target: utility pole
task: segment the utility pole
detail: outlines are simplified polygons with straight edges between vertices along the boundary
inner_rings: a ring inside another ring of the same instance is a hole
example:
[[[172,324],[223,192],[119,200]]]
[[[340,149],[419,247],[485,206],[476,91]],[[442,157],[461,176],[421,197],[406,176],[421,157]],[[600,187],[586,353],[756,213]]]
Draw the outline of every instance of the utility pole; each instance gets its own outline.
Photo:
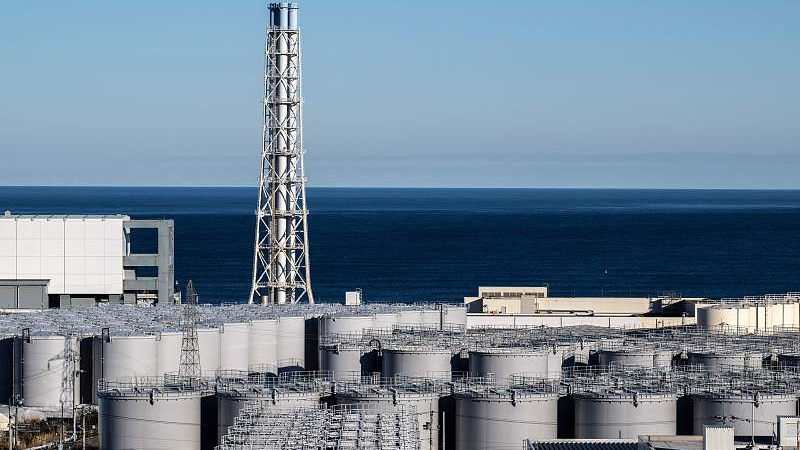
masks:
[[[81,408],[82,424],[82,449],[85,450],[86,448],[86,420],[85,422],[86,414],[86,410],[85,406]]]
[[[12,417],[11,408],[12,402],[12,398],[9,399],[8,410],[8,415],[9,419],[8,428],[8,448],[9,450],[13,450],[13,440],[12,421],[11,423]]]

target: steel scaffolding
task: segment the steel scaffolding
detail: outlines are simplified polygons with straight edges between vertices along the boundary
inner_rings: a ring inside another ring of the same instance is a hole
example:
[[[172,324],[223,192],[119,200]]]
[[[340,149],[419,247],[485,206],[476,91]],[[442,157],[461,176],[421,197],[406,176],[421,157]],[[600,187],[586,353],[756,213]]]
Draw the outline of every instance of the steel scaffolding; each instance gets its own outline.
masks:
[[[305,300],[313,304],[310,277],[304,161],[304,150],[302,144],[302,117],[300,31],[298,27],[298,7],[296,3],[274,3],[269,5],[270,25],[266,34],[262,150],[260,159],[259,192],[255,238],[252,286],[249,303],[275,304],[296,303]]]

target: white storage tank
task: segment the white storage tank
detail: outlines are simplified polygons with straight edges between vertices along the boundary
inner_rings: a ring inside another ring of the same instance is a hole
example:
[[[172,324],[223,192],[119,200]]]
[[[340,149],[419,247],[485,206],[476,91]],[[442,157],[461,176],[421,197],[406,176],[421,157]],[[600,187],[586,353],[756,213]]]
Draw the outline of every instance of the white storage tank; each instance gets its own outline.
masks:
[[[451,362],[452,354],[449,349],[443,348],[408,346],[397,346],[399,347],[386,348],[382,349],[382,373],[384,377],[392,377],[397,375],[418,376],[428,375],[444,379],[451,379]]]
[[[250,368],[263,367],[277,367],[277,344],[277,326],[278,322],[277,319],[261,319],[257,320],[253,320],[250,325],[248,355],[248,365]]]
[[[266,405],[274,406],[278,408],[290,408],[313,407],[318,405],[323,394],[323,388],[319,383],[304,381],[285,381],[270,379],[266,379],[258,382],[221,383],[217,385],[217,424],[218,428],[217,435],[219,440],[228,432],[228,428],[234,424],[234,420],[246,403],[256,401]]]
[[[398,313],[376,313],[373,317],[373,329],[381,329],[390,330],[399,323],[399,317]]]
[[[738,307],[731,305],[713,305],[696,309],[697,321],[698,327],[710,329],[729,328],[734,328],[739,326],[746,327],[749,323],[749,318],[743,323],[739,324],[740,316],[740,312]]]
[[[210,373],[219,370],[221,358],[220,351],[220,333],[218,328],[207,328],[197,328],[200,363],[202,371]]]
[[[277,327],[277,336],[278,340],[277,353],[278,366],[279,370],[302,370],[305,366],[305,343],[306,339],[305,328],[305,320],[303,316],[286,316],[278,318]]]
[[[548,348],[498,348],[469,350],[469,375],[479,377],[488,377],[493,376],[498,382],[509,379],[512,374],[519,373],[536,373],[546,378],[548,374]]]
[[[466,329],[467,325],[467,311],[466,306],[460,305],[442,305],[442,321],[445,325],[462,326]]]
[[[350,333],[361,334],[363,330],[373,328],[374,326],[374,317],[371,315],[353,315],[351,316],[338,314],[336,315],[327,315],[319,319],[319,336],[334,333],[339,334]]]
[[[623,348],[612,350],[601,350],[598,354],[598,361],[601,366],[619,365],[622,366],[648,367],[656,367],[656,356],[654,348],[640,347],[631,347],[629,348]]]
[[[576,343],[560,342],[558,343],[550,344],[548,352],[548,361],[547,365],[549,378],[560,378],[562,369],[565,363],[575,352]]]
[[[157,360],[157,343],[155,335],[132,334],[112,334],[95,338],[95,345],[99,346],[99,352],[101,368],[99,378],[111,380],[117,379],[141,377],[154,377],[158,375]]]
[[[350,373],[355,372],[365,375],[370,375],[377,371],[377,363],[376,356],[370,351],[358,345],[344,344],[334,344],[320,345],[319,350],[319,370],[326,372],[346,372]]]
[[[413,407],[418,421],[420,444],[421,450],[429,450],[438,449],[440,445],[440,433],[442,429],[440,403],[441,397],[448,394],[449,388],[442,383],[430,380],[384,380],[384,383],[338,383],[335,388],[336,405],[381,405],[385,411],[391,411],[396,408]]]
[[[249,359],[250,327],[249,323],[225,323],[220,325],[219,331],[220,347],[220,370],[237,370],[246,371],[249,367]]]
[[[71,405],[80,403],[80,381],[77,377],[79,365],[79,347],[76,339],[59,335],[46,335],[34,334],[21,339],[22,361],[22,371],[21,388],[25,406],[44,409],[48,415],[60,415],[61,401],[65,400],[65,407],[71,416]]]
[[[131,384],[106,382],[101,381],[98,396],[98,423],[101,449],[108,450],[152,449],[155,450],[199,450],[201,442],[201,400],[204,394],[200,391],[140,382]]]
[[[166,373],[175,373],[179,371],[180,363],[180,357],[182,346],[183,335],[181,331],[163,331],[157,335],[157,342],[156,346],[157,352],[156,373],[160,376]]]
[[[643,393],[620,389],[608,388],[574,394],[575,428],[575,439],[636,439],[640,435],[676,435],[677,395],[670,393]]]
[[[723,349],[719,350],[709,350],[698,352],[690,352],[688,355],[688,362],[692,365],[703,365],[707,370],[716,372],[726,370],[730,368],[757,368],[761,367],[762,359],[762,355],[743,350],[729,349]]]
[[[753,390],[731,389],[721,388],[711,391],[692,394],[693,416],[693,424],[694,434],[702,434],[703,425],[723,425],[723,417],[728,418],[736,417],[738,420],[728,420],[724,423],[735,427],[734,435],[749,438],[751,434],[751,425],[749,421],[754,414],[755,420],[755,427],[754,431],[756,437],[773,437],[777,429],[777,416],[793,416],[797,414],[797,396],[793,393],[760,393]]]
[[[424,322],[431,319],[418,309],[410,309],[404,309],[399,311],[398,316],[397,325],[418,325],[430,322]]]
[[[455,448],[462,450],[509,449],[522,448],[523,440],[534,437],[538,440],[548,440],[557,438],[557,407],[559,395],[554,390],[524,389],[501,389],[491,386],[466,386],[455,392],[455,426],[456,437]]]

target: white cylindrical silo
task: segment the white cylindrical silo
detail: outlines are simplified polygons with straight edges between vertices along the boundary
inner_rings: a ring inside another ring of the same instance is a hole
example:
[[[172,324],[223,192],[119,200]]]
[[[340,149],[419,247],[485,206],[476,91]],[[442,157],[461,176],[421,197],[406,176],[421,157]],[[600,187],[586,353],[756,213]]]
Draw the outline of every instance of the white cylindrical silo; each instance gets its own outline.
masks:
[[[356,345],[333,344],[319,346],[319,370],[327,372],[346,372],[350,373],[355,372],[367,375],[372,374],[373,368],[369,366],[371,361],[367,361],[368,357],[360,346]]]
[[[157,348],[156,335],[112,335],[98,338],[94,341],[100,348],[101,374],[100,378],[109,380],[142,377],[157,377]]]
[[[599,365],[604,366],[616,365],[625,366],[648,367],[655,367],[656,363],[655,348],[637,347],[633,347],[613,350],[601,350],[598,355]]]
[[[201,438],[201,406],[202,392],[165,387],[151,388],[138,387],[134,389],[115,389],[101,390],[98,394],[98,424],[100,439],[100,448],[107,450],[152,449],[155,450],[196,450],[200,448]]]
[[[720,425],[726,422],[735,428],[734,435],[749,438],[753,430],[756,437],[772,437],[776,435],[778,416],[792,416],[797,414],[797,396],[792,393],[777,394],[748,392],[740,390],[732,391],[723,388],[715,392],[705,392],[692,395],[694,430],[694,434],[702,434],[704,425]],[[750,419],[754,416],[755,420],[755,427],[751,427]]]
[[[80,403],[80,381],[77,377],[79,364],[78,359],[79,350],[76,339],[57,335],[33,335],[26,339],[22,339],[22,395],[26,406],[41,408],[57,415],[63,401],[71,415],[72,403]]]
[[[234,420],[246,403],[256,401],[266,405],[274,406],[278,408],[292,408],[313,407],[318,405],[323,394],[320,387],[312,383],[300,384],[274,382],[264,384],[246,383],[238,383],[222,384],[217,386],[217,435],[219,439],[228,433],[228,428],[234,424]]]
[[[710,329],[716,329],[728,327],[735,327],[739,326],[738,321],[738,307],[727,305],[713,305],[696,309],[697,321],[698,327]],[[746,326],[745,323],[740,326]]]
[[[635,439],[640,435],[676,435],[677,396],[669,393],[640,393],[608,389],[595,392],[582,392],[574,396],[575,426],[575,437],[579,439]]]
[[[451,362],[452,354],[449,349],[426,347],[407,347],[386,348],[382,350],[382,373],[384,377],[391,377],[399,375],[416,376],[431,376],[443,379],[449,379],[451,375]]]
[[[319,319],[319,335],[323,336],[326,334],[361,333],[366,329],[370,329],[374,327],[374,319],[372,315],[356,315],[352,316],[338,315],[327,315]]]
[[[471,388],[455,393],[455,427],[456,437],[455,448],[462,450],[506,449],[521,448],[525,439],[549,440],[557,438],[558,394],[553,392],[540,392],[524,389],[477,389]]]
[[[262,367],[277,367],[277,348],[278,344],[277,339],[277,319],[252,320],[250,327],[250,341],[248,349],[249,353],[248,362],[249,367],[253,368]]]
[[[546,379],[548,372],[548,348],[494,348],[469,351],[469,372],[471,376],[484,377],[493,376],[496,380],[501,381],[509,379],[512,374],[519,373],[536,373]]]
[[[434,382],[417,381],[405,383],[400,379],[393,383],[385,384],[355,383],[345,383],[336,386],[335,396],[337,405],[380,405],[384,411],[391,411],[396,408],[413,407],[417,417],[420,442],[420,449],[425,450],[440,449],[439,433],[442,429],[440,403],[444,393],[441,385]]]
[[[398,324],[399,316],[397,313],[378,313],[373,316],[373,328],[378,329],[382,329],[391,330],[394,326]]]
[[[278,366],[279,370],[302,370],[305,366],[305,347],[306,343],[305,326],[305,319],[301,316],[286,316],[278,318],[277,327],[277,335],[278,341],[277,354]]]
[[[250,327],[249,323],[225,323],[220,325],[220,370],[234,370],[247,371],[249,366],[249,357]]]
[[[762,360],[762,355],[743,350],[731,349],[720,349],[719,351],[709,350],[689,353],[688,358],[689,364],[696,365],[703,365],[708,371],[717,372],[734,368],[744,369],[745,368],[757,368],[761,366]]]
[[[156,347],[157,349],[157,375],[160,376],[166,373],[174,373],[179,371],[182,346],[183,333],[179,331],[166,331],[158,334]]]
[[[463,326],[466,330],[467,324],[467,311],[466,306],[460,305],[442,305],[442,320],[444,325]]]
[[[198,328],[197,330],[200,361],[202,371],[211,373],[220,369],[220,336],[219,329],[215,328]]]

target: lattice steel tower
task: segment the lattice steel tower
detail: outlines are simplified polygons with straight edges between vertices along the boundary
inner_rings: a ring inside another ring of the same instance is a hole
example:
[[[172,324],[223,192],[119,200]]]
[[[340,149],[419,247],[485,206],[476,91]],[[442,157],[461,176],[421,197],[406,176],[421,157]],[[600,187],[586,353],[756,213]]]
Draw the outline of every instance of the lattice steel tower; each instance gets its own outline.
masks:
[[[295,303],[305,300],[314,303],[310,282],[305,181],[303,163],[301,77],[300,32],[298,26],[298,5],[294,3],[271,3],[269,7],[269,27],[266,34],[263,123],[263,144],[260,161],[259,192],[255,238],[253,273],[250,303],[274,304]]]
[[[186,301],[182,306],[182,343],[179,368],[179,376],[185,379],[198,380],[202,374],[200,362],[199,347],[197,331],[197,323],[199,319],[199,313],[197,309],[198,301],[198,295],[191,280],[189,280],[186,289]]]

